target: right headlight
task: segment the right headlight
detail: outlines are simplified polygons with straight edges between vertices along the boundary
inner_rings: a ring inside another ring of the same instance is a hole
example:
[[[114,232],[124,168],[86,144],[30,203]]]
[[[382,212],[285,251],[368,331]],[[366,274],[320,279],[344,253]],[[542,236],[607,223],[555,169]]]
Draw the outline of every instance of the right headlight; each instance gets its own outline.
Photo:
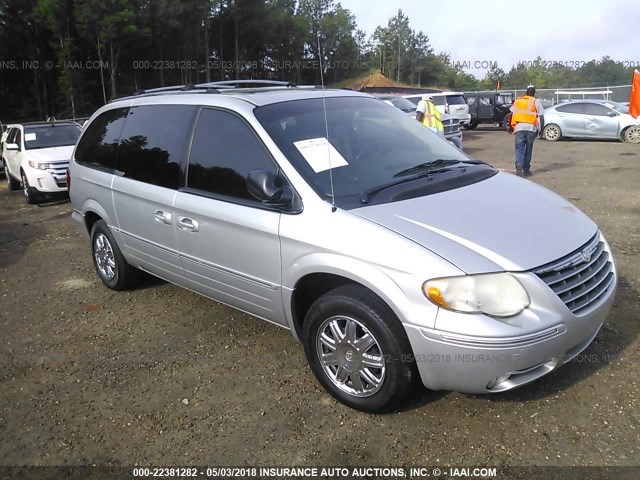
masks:
[[[512,275],[508,273],[493,273],[439,278],[426,281],[422,288],[426,297],[435,304],[448,310],[464,313],[481,313],[496,317],[508,317],[517,315],[530,305],[530,299],[523,285]]]

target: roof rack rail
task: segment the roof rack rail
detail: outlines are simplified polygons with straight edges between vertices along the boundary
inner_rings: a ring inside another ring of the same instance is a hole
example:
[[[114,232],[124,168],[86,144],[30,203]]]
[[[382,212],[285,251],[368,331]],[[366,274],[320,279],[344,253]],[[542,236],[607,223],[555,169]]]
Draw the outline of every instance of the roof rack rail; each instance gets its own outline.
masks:
[[[253,85],[257,87],[262,86],[268,87],[273,86],[296,87],[297,85],[293,83],[286,81],[267,80],[257,79],[250,79],[248,80],[232,80],[218,81],[199,84],[197,85],[198,87],[205,86],[217,87],[224,86],[240,88],[244,88],[248,85]]]
[[[272,89],[278,90],[291,88],[312,89],[322,87],[315,85],[297,85],[291,82],[270,80],[252,79],[254,80],[230,80],[210,82],[205,83],[180,85],[161,87],[137,91],[131,95],[112,99],[109,103],[122,100],[138,98],[144,96],[150,96],[161,95],[165,93],[192,92],[217,94],[222,93],[252,93]]]

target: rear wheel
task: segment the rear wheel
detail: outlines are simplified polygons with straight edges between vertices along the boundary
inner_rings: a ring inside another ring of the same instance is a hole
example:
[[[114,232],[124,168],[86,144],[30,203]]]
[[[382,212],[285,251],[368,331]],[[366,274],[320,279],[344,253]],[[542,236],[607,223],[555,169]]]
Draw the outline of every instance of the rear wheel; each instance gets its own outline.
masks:
[[[548,141],[557,141],[561,138],[562,134],[561,130],[559,126],[555,124],[548,124],[543,128],[542,135],[543,138]]]
[[[139,270],[127,263],[112,234],[108,226],[103,220],[99,220],[94,225],[91,232],[91,237],[92,255],[97,274],[105,285],[114,290],[123,290],[129,288],[139,281],[141,272]]]
[[[503,119],[502,126],[503,129],[508,132],[510,131],[510,125],[512,113],[508,112]]]
[[[37,203],[37,197],[34,188],[30,186],[27,178],[24,172],[21,172],[22,184],[23,191],[25,198],[26,204],[33,204]]]
[[[466,130],[472,130],[476,128],[479,124],[480,123],[474,122],[467,124],[463,126]]]
[[[406,334],[400,322],[388,306],[377,296],[365,288],[355,285],[347,285],[338,288],[320,297],[310,308],[305,319],[303,333],[305,352],[312,371],[318,380],[333,397],[348,406],[365,412],[378,413],[391,411],[403,402],[418,375]]]
[[[629,143],[636,144],[640,143],[640,126],[631,126],[624,131],[623,138],[625,142]]]
[[[8,166],[7,166],[6,162],[3,162],[4,166],[4,171],[7,184],[10,191],[14,191],[19,189],[20,187],[20,182],[13,178],[9,172]]]

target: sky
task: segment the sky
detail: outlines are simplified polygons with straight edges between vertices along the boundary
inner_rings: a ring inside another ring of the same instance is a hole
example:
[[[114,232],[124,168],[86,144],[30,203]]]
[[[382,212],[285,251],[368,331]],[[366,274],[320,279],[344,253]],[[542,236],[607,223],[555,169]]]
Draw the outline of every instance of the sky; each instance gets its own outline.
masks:
[[[539,56],[547,62],[575,62],[568,66],[608,56],[628,66],[636,65],[640,68],[640,0],[537,0],[530,2],[514,1],[437,0],[337,0],[354,15],[358,28],[364,30],[368,38],[378,25],[385,26],[400,8],[408,16],[411,28],[416,31],[422,30],[429,38],[435,53],[445,52],[450,54],[452,62],[459,62],[465,71],[479,78],[483,78],[488,65],[495,62],[506,72],[520,61],[532,61]]]

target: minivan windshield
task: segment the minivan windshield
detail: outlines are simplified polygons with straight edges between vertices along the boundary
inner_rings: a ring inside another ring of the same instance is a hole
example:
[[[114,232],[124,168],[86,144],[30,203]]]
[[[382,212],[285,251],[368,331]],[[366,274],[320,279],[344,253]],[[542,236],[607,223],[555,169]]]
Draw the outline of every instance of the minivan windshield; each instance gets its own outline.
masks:
[[[334,196],[337,204],[341,201],[350,203],[357,199],[365,204],[372,192],[413,179],[421,175],[435,175],[475,163],[448,142],[400,110],[390,108],[373,97],[326,97],[328,143],[322,98],[298,100],[262,106],[254,110],[255,115],[282,152],[308,183],[323,198],[330,199],[332,190],[329,171],[332,171]],[[438,168],[430,168],[432,162]]]
[[[30,150],[66,146],[71,146],[75,144],[81,132],[81,126],[74,124],[48,124],[44,125],[25,126],[24,130],[25,134],[24,137],[25,149]]]

